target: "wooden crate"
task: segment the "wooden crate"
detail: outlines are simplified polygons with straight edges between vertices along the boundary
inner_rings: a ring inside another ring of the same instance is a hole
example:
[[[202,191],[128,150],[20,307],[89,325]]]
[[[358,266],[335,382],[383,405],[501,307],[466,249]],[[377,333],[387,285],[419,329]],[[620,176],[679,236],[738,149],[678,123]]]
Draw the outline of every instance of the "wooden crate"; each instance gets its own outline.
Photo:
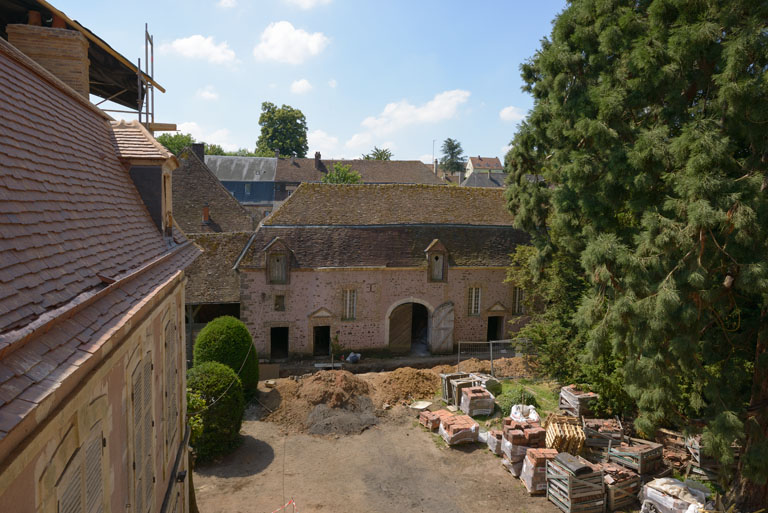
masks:
[[[451,381],[457,379],[463,379],[469,377],[469,374],[465,373],[445,373],[440,375],[442,387],[442,398],[445,403],[450,404],[454,404],[453,395],[453,389]]]
[[[578,461],[594,470],[589,473],[574,475],[569,468],[556,458],[547,462],[547,498],[560,509],[566,513],[603,513],[606,505],[606,494],[602,470],[582,458],[576,457]]]
[[[588,416],[592,414],[591,405],[599,396],[595,393],[581,391],[574,385],[569,385],[561,388],[559,400],[559,408],[566,413],[575,417]]]
[[[606,487],[607,503],[607,510],[613,511],[633,505],[638,499],[638,494],[640,490],[641,480],[640,476],[631,470],[614,463],[601,463],[600,466],[604,474],[604,482]]]
[[[617,416],[613,419],[592,419],[582,418],[582,425],[585,436],[585,447],[606,448],[610,445],[615,445],[619,444],[625,440],[622,423]]]
[[[73,89],[87,99],[90,91],[89,76],[88,43],[84,36],[77,31],[65,29],[19,24],[10,24],[5,27],[9,42],[18,49]]]
[[[608,449],[608,460],[631,469],[640,474],[647,474],[657,470],[662,463],[662,452],[663,446],[657,443],[634,438],[630,438],[630,446],[610,446]]]

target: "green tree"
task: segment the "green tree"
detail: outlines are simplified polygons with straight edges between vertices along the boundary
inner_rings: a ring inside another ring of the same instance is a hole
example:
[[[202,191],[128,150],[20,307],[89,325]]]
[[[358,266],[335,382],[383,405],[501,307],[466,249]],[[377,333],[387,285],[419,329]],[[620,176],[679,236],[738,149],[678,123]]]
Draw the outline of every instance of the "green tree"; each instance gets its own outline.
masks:
[[[252,338],[247,328],[242,321],[231,316],[221,316],[206,324],[196,338],[193,350],[193,358],[194,366],[210,361],[215,361],[227,365],[235,371],[241,379],[246,396],[249,400],[257,395],[259,375],[258,358],[256,350],[253,346]]]
[[[447,173],[459,173],[465,169],[466,160],[463,156],[464,152],[459,142],[451,138],[448,138],[442,143],[441,150],[443,154],[440,160],[441,168]]]
[[[384,148],[379,148],[375,146],[372,151],[368,154],[363,154],[362,157],[363,160],[377,160],[390,161],[393,155],[390,149]]]
[[[162,133],[154,138],[163,145],[169,151],[175,155],[179,155],[181,151],[190,146],[196,142],[191,134],[173,133]]]
[[[307,138],[307,125],[305,115],[298,109],[285,105],[279,108],[271,102],[263,102],[259,123],[261,127],[261,133],[257,141],[256,153],[260,156],[274,156],[274,152],[278,149],[280,156],[287,156],[306,157],[308,149]]]
[[[193,397],[202,399],[203,409],[194,411],[190,408],[189,415],[202,417],[202,431],[199,431],[193,445],[200,462],[210,461],[235,449],[241,443],[239,434],[245,407],[245,403],[241,381],[232,369],[226,365],[210,360],[194,367],[187,372],[187,384]],[[196,400],[195,405],[200,406],[200,401]]]
[[[322,183],[337,184],[361,184],[362,180],[361,175],[357,172],[352,170],[350,165],[346,165],[336,162],[333,170],[322,177]]]
[[[542,261],[559,254],[579,262],[589,283],[573,319],[595,366],[610,353],[621,368],[623,386],[640,409],[636,427],[648,434],[661,423],[682,426],[689,430],[702,429],[707,451],[724,464],[733,462],[730,444],[739,440],[744,447],[732,496],[741,507],[751,511],[768,502],[768,177],[768,29],[768,3],[744,0],[716,3],[657,0],[638,2],[612,0],[573,0],[555,21],[551,36],[522,68],[525,90],[532,94],[535,106],[516,134],[506,163],[512,178],[507,197],[517,225],[529,231]],[[527,179],[540,174],[544,182]]]
[[[207,155],[228,155],[221,146],[216,144],[209,144],[205,143],[204,152]]]

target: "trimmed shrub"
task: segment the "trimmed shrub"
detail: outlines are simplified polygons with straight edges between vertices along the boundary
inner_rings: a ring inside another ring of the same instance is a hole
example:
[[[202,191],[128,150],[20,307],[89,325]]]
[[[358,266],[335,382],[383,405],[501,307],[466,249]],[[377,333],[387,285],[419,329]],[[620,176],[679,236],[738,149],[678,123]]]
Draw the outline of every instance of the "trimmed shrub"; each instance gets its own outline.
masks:
[[[202,432],[196,437],[193,444],[199,461],[206,462],[234,450],[240,443],[239,433],[245,409],[245,403],[241,381],[231,368],[218,362],[205,362],[190,369],[187,374],[187,384],[191,394],[198,395],[206,406],[202,412],[189,410],[188,414],[201,416],[202,422]]]
[[[252,337],[243,322],[231,316],[222,316],[208,323],[199,333],[194,344],[193,355],[194,366],[210,361],[215,361],[228,366],[238,374],[241,380],[246,400],[249,400],[256,396],[259,377],[258,356],[252,342]],[[247,356],[247,360],[243,363]]]

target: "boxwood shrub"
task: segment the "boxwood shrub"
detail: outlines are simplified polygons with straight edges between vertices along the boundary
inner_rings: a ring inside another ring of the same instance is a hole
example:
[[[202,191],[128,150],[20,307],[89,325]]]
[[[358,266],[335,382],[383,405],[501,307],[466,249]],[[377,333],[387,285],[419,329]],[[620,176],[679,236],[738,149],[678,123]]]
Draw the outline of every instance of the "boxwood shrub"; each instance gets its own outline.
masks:
[[[194,439],[193,444],[199,461],[206,462],[228,453],[237,447],[240,442],[239,434],[245,407],[244,395],[241,381],[231,368],[223,364],[211,361],[196,365],[187,372],[187,384],[191,394],[198,394],[203,400],[206,406],[202,413],[189,410],[190,415],[199,414],[202,420],[202,432]]]
[[[209,361],[215,361],[228,366],[236,372],[240,371],[239,376],[242,382],[246,400],[249,400],[256,396],[259,377],[258,356],[252,342],[252,337],[243,322],[231,316],[222,316],[211,321],[201,330],[196,339],[193,351],[193,366]],[[243,364],[247,354],[247,361]]]

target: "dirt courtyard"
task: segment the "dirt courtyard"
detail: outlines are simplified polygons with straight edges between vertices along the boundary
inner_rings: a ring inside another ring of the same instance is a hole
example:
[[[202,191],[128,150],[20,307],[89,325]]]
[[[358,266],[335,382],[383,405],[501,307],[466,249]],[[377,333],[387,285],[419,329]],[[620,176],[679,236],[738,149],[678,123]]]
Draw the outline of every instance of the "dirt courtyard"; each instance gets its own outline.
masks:
[[[277,422],[261,420],[268,413],[260,406],[248,408],[241,432],[245,440],[239,449],[216,463],[198,467],[193,475],[197,501],[201,513],[271,513],[293,497],[300,512],[326,511],[331,512],[461,512],[504,511],[535,513],[555,513],[560,511],[544,497],[530,497],[522,484],[502,467],[500,458],[494,456],[483,444],[471,444],[449,448],[438,436],[423,429],[402,405],[386,411],[376,407],[375,425],[358,434],[342,434],[312,435]],[[259,397],[272,409],[274,405],[274,390]]]

